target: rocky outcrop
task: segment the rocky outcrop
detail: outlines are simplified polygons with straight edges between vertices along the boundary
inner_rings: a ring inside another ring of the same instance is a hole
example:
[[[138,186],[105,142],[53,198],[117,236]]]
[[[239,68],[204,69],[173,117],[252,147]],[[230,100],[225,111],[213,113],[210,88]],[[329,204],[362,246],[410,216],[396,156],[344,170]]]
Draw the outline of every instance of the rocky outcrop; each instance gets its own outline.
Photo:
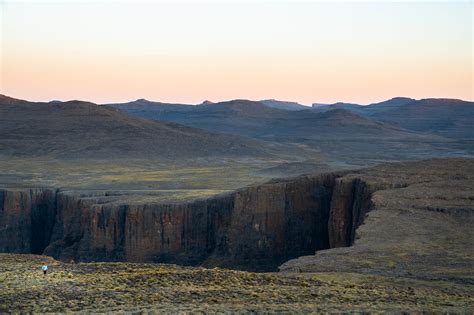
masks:
[[[108,202],[102,197],[45,189],[7,190],[0,191],[0,251],[20,253],[42,253],[67,261],[108,261],[161,262],[191,265],[220,266],[251,270],[274,270],[283,262],[302,255],[314,254],[317,250],[350,245],[354,240],[356,228],[362,223],[366,212],[370,210],[370,198],[372,189],[360,179],[341,177],[338,173],[313,176],[303,176],[291,179],[275,181],[202,200],[175,204],[118,204]]]

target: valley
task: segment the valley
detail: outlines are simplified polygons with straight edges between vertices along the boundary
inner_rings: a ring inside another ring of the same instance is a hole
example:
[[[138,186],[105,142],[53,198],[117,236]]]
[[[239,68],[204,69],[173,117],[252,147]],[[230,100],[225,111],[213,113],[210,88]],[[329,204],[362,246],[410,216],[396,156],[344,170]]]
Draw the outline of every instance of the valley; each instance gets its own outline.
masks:
[[[426,119],[426,101],[410,115],[415,123],[404,127],[347,109],[302,109],[292,103],[235,101],[197,105],[153,103],[142,100],[126,105],[101,105],[80,101],[37,103],[1,96],[0,102],[0,252],[1,278],[0,311],[30,311],[39,312],[84,310],[123,311],[146,310],[164,312],[171,310],[198,311],[203,309],[237,311],[325,312],[330,310],[471,312],[474,294],[472,242],[474,170],[470,130],[459,116],[433,113],[438,122]],[[24,272],[43,262],[52,265],[51,274],[46,278],[35,271]],[[369,109],[373,115],[408,105],[398,100],[393,104],[383,103],[381,109]],[[429,126],[445,124],[450,119],[455,122],[445,133],[430,133]],[[62,291],[68,292],[68,298],[52,302],[52,297]],[[40,291],[45,292],[44,299],[38,298]],[[230,287],[229,276],[236,285]]]

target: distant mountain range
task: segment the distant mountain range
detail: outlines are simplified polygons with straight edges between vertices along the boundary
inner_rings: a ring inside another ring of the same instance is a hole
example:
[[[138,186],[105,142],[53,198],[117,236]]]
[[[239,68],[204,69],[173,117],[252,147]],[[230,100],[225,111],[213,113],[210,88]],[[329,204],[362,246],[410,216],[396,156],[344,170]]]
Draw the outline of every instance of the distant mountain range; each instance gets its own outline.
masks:
[[[474,118],[474,107],[472,102],[446,99],[433,99],[417,100],[409,98],[397,97],[389,100],[364,106],[356,104],[343,103],[327,104],[313,104],[312,108],[293,102],[285,102],[273,100],[255,101],[242,100],[214,103],[209,103],[198,106],[144,102],[140,100],[128,103],[109,105],[125,111],[132,115],[152,119],[171,121],[217,132],[235,133],[251,137],[264,138],[274,137],[278,138],[290,136],[295,137],[314,135],[327,138],[332,138],[336,135],[343,136],[346,131],[346,137],[366,135],[377,135],[377,137],[392,136],[396,133],[406,133],[410,131],[435,134],[456,139],[469,139],[474,138],[473,129],[470,125],[470,120]],[[339,125],[334,124],[329,130],[328,123],[333,115],[338,116]],[[335,110],[347,110],[356,115],[351,115],[347,112],[339,112],[321,116],[320,114]],[[356,130],[346,127],[352,125]]]
[[[408,98],[394,98],[386,101],[365,106],[354,104],[340,103],[308,107],[292,102],[235,100],[224,102],[202,104],[198,106],[151,103],[145,106],[139,101],[122,104],[111,104],[114,108],[119,108],[131,115],[149,119],[169,121],[217,133],[233,134],[273,143],[289,144],[331,156],[331,159],[356,160],[416,159],[437,156],[465,156],[474,153],[473,145],[465,140],[474,139],[473,129],[470,122],[474,120],[473,103],[464,101],[439,99],[416,100]]]
[[[251,106],[242,112],[259,111],[266,114],[265,122],[260,121],[257,125],[261,123],[260,129],[268,125],[267,120],[278,119],[289,120],[314,117],[313,113],[321,113],[339,109],[348,110],[368,119],[416,132],[429,133],[460,140],[474,139],[474,131],[471,125],[474,118],[474,103],[455,99],[424,99],[420,100],[404,97],[396,97],[388,100],[367,105],[340,102],[332,104],[322,104],[314,103],[311,107],[300,104],[296,102],[282,101],[271,99],[253,102]],[[206,101],[199,105],[199,109],[192,105],[160,103],[147,101],[143,99],[127,103],[109,105],[122,110],[134,116],[151,119],[172,121],[200,128],[221,132],[235,133],[235,121],[227,122],[228,116],[222,122],[212,121],[213,117],[217,119],[218,115],[223,115],[226,109],[230,113],[235,112],[225,104],[253,101],[238,100],[214,103]],[[288,113],[284,114],[273,111],[266,112],[260,107],[262,106],[277,110],[305,113]],[[256,136],[252,130],[243,130],[242,133],[248,136]],[[297,129],[308,129],[298,125]]]

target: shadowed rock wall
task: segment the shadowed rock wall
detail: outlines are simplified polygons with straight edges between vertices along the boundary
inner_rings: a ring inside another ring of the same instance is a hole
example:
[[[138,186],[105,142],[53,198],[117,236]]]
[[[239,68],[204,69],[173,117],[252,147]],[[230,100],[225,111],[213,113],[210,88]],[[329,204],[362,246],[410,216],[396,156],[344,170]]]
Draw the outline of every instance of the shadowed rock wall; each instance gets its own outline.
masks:
[[[372,189],[360,179],[348,178],[335,174],[326,174],[315,176],[305,176],[253,186],[227,194],[180,204],[166,204],[122,205],[103,202],[100,197],[81,196],[76,194],[45,189],[0,190],[0,251],[20,253],[42,253],[67,261],[110,261],[161,262],[191,265],[219,266],[249,270],[275,270],[281,263],[299,256],[311,254],[318,250],[349,245],[353,242],[356,228],[362,223],[366,212],[370,210]]]
[[[25,190],[0,190],[0,251],[5,252],[26,253],[41,254],[49,243],[55,221],[57,207],[56,206],[56,190],[46,189],[29,189]]]

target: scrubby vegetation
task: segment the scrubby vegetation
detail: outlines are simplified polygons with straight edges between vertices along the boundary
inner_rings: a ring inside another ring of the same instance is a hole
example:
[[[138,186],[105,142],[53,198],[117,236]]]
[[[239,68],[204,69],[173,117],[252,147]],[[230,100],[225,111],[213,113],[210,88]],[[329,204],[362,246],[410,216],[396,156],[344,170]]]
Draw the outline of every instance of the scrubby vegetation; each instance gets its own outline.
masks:
[[[98,312],[147,310],[160,312],[175,311],[256,311],[309,312],[334,311],[407,311],[474,312],[473,286],[457,286],[448,282],[436,281],[423,281],[408,279],[345,273],[253,273],[220,269],[210,269],[157,264],[103,263],[62,263],[45,256],[0,254],[0,312],[55,312],[88,311]],[[49,264],[50,273],[44,277],[41,270],[41,264]]]

